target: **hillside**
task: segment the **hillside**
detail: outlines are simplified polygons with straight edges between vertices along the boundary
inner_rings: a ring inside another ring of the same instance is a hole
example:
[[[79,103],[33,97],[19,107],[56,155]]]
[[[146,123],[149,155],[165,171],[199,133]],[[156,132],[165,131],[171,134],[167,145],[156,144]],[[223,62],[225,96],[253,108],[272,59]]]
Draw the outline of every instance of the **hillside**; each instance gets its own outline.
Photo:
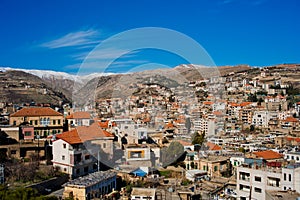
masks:
[[[1,102],[10,102],[18,104],[25,103],[29,103],[33,101],[36,103],[47,103],[57,105],[61,102],[68,102],[69,100],[64,94],[63,92],[53,89],[50,84],[36,76],[22,71],[6,70],[8,71],[0,71],[0,90]]]

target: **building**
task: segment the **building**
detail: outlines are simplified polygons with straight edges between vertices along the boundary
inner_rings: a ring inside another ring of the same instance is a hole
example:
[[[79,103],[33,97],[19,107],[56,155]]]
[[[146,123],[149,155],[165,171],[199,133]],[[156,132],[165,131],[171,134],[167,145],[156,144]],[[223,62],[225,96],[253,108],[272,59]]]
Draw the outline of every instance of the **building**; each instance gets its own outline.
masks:
[[[99,171],[77,179],[72,180],[64,185],[64,187],[63,198],[67,198],[69,197],[74,199],[83,200],[88,200],[96,198],[100,198],[116,189],[117,184],[116,181],[116,173],[112,171]]]
[[[262,165],[258,165],[254,163],[251,165],[237,166],[237,196],[241,199],[245,200],[249,198],[251,192],[251,198],[256,199],[266,199],[266,191],[274,191],[283,190],[285,191],[290,190],[294,190],[299,193],[300,187],[300,171],[299,164],[295,165],[288,165],[285,167],[271,167],[270,165],[266,166]]]
[[[38,135],[42,137],[46,137],[50,135],[63,132],[63,124],[64,118],[62,114],[56,111],[49,107],[26,107],[10,115],[10,125],[15,126],[19,126],[23,124],[28,124],[34,127],[35,135]]]
[[[58,167],[61,171],[70,175],[70,177],[76,177],[80,176],[96,171],[98,168],[98,156],[101,162],[107,164],[106,161],[110,160],[113,155],[113,142],[114,136],[108,132],[100,128],[97,123],[95,123],[88,127],[84,127],[80,126],[70,131],[65,132],[61,134],[57,134],[54,142],[53,143],[53,158],[52,162],[54,167]]]
[[[156,192],[156,189],[152,188],[132,188],[131,196],[131,200],[139,200],[144,199],[151,200],[155,200],[156,194],[155,196]]]
[[[125,145],[125,157],[127,164],[135,166],[151,167],[154,164],[152,158],[153,160],[153,156],[151,156],[151,150],[149,146],[142,144],[143,145],[133,144],[127,144],[129,145]]]
[[[208,175],[212,177],[221,176],[229,176],[231,173],[231,166],[229,157],[219,156],[207,156],[209,157],[199,159],[198,163],[194,163],[197,164],[199,164],[198,165],[197,169],[207,171]]]
[[[80,126],[90,126],[91,122],[91,116],[89,112],[79,111],[80,112],[75,112],[67,116],[66,117],[66,121],[68,125],[68,130],[74,129],[75,127]]]

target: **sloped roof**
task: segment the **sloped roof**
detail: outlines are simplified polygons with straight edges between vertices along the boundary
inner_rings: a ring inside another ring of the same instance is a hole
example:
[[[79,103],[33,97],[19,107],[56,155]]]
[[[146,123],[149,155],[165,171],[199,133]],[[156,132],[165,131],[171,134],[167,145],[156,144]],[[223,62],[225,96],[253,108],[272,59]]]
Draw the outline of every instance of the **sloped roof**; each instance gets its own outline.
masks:
[[[253,155],[254,153],[257,157],[265,159],[265,160],[278,159],[283,157],[283,155],[274,151],[270,150],[266,150],[266,151],[253,152]]]
[[[293,117],[288,117],[283,121],[288,122],[298,122],[298,119],[297,119]]]
[[[175,140],[178,142],[182,145],[185,146],[193,146],[193,144],[189,142],[182,140]]]
[[[66,119],[90,119],[90,113],[88,112],[81,111],[79,112],[75,112],[67,116],[66,115]]]
[[[105,120],[107,121],[99,121],[98,123],[101,128],[108,128],[109,126],[109,120]],[[117,126],[116,122],[112,121],[114,122],[111,123],[113,127]]]
[[[29,116],[27,117],[38,116],[63,116],[62,114],[58,112],[51,108],[47,107],[30,107],[26,108],[23,108],[20,110],[10,115],[10,117],[22,117]]]
[[[247,106],[253,103],[251,102],[244,102],[240,103],[241,108],[242,107]]]
[[[208,101],[203,102],[204,105],[211,105],[215,102]]]
[[[114,137],[114,135],[102,129],[101,128],[97,123],[94,123],[90,126],[79,126],[77,127],[73,130],[65,132],[61,134],[57,134],[56,137],[57,139],[61,139],[65,141],[70,144],[77,144],[85,142],[85,141],[94,140],[107,137]]]
[[[222,148],[220,146],[210,142],[207,142],[206,145],[208,146],[209,150],[215,151],[222,150]]]

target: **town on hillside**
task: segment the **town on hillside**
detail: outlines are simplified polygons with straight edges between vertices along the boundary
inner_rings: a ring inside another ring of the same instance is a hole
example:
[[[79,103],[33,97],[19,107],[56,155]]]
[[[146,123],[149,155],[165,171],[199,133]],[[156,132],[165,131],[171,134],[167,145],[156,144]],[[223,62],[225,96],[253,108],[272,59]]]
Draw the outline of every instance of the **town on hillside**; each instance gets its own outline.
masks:
[[[76,102],[67,101],[65,96],[62,100],[48,102],[44,99],[19,102],[0,100],[0,198],[12,198],[36,196],[45,199],[83,200],[87,199],[138,200],[144,199],[153,200],[164,200],[175,199],[182,200],[215,199],[245,200],[252,199],[295,199],[300,196],[300,78],[300,64],[284,64],[275,66],[260,68],[251,67],[236,71],[227,70],[219,76],[204,77],[191,81],[174,82],[169,78],[154,77],[114,87],[113,95],[109,96],[96,95],[95,101],[90,101],[83,106]],[[25,84],[22,88],[22,92],[33,89]],[[37,89],[41,94],[50,91],[45,85],[44,90]],[[51,90],[51,95],[60,94]],[[7,86],[7,90],[12,85],[1,83]]]

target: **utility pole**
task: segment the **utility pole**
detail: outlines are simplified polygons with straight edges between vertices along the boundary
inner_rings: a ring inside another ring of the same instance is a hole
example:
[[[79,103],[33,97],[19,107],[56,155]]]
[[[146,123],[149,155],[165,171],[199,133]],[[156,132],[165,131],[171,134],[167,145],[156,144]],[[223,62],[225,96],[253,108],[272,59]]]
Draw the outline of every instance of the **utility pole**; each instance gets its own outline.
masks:
[[[100,170],[100,151],[98,151],[97,160],[98,173]]]

